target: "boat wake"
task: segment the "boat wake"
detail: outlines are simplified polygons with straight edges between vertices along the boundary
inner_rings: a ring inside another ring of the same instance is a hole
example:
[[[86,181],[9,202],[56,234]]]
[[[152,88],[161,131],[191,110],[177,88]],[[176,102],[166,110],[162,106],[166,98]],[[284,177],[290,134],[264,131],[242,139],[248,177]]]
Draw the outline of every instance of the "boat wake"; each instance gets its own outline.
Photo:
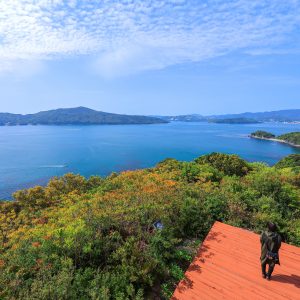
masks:
[[[43,165],[39,167],[41,168],[64,168],[68,166],[65,164],[61,165]]]

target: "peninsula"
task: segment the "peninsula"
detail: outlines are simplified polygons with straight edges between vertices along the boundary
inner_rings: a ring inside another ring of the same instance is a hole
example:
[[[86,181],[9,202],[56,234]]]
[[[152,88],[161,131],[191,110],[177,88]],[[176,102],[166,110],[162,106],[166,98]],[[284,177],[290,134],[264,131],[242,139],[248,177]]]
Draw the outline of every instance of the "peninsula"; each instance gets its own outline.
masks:
[[[287,144],[294,147],[300,147],[300,132],[293,132],[277,136],[269,132],[259,130],[252,133],[251,133],[250,137],[253,138],[278,142]]]
[[[168,121],[155,117],[136,115],[129,115],[109,113],[90,109],[85,107],[79,107],[75,108],[69,108],[44,111],[33,114],[28,114],[24,115],[20,114],[0,113],[0,125],[4,126],[25,125],[115,125],[138,124],[145,124],[168,123]]]

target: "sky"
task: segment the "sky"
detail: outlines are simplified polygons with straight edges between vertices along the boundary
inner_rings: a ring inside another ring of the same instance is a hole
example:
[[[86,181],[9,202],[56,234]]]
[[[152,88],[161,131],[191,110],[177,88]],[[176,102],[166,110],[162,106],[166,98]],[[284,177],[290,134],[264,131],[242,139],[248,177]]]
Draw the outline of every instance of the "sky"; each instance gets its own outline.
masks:
[[[84,106],[107,112],[153,115],[174,115],[196,113],[205,115],[214,114],[267,111],[285,109],[300,108],[300,0],[134,0],[0,0],[0,112],[31,113],[55,108]]]

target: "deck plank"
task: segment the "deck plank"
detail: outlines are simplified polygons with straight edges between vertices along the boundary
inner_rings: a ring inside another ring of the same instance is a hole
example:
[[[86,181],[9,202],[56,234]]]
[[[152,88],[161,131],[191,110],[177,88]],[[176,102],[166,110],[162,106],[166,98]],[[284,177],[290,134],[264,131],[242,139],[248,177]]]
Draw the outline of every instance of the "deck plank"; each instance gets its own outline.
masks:
[[[260,244],[259,235],[247,230],[216,222],[211,229],[209,233],[199,249],[197,255],[185,274],[185,279],[179,283],[172,297],[172,300],[199,299],[220,299],[229,300],[249,299],[254,300],[258,299],[271,300],[300,300],[300,248],[283,243],[280,252],[281,265],[275,267],[271,281],[267,281],[261,277],[260,261]]]

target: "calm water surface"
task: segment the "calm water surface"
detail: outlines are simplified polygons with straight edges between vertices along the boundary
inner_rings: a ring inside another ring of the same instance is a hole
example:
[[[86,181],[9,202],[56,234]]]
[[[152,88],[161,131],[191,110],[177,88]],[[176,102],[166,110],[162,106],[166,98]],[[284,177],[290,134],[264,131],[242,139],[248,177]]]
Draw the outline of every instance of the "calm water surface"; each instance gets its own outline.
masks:
[[[293,148],[289,146],[274,142],[257,140],[248,138],[248,134],[258,129],[280,134],[295,131],[300,131],[300,124],[272,124],[274,123],[243,125],[201,123],[187,123],[175,122],[170,124],[138,125],[94,126],[26,126],[0,127],[0,198],[9,199],[12,192],[39,184],[45,184],[51,176],[60,175],[69,172],[79,173],[85,176],[96,175],[106,175],[112,172],[153,166],[158,162],[168,157],[184,160],[191,160],[200,155],[215,151],[227,153],[236,153],[250,161],[262,161],[272,165],[285,156],[292,153],[300,153],[300,149]]]

